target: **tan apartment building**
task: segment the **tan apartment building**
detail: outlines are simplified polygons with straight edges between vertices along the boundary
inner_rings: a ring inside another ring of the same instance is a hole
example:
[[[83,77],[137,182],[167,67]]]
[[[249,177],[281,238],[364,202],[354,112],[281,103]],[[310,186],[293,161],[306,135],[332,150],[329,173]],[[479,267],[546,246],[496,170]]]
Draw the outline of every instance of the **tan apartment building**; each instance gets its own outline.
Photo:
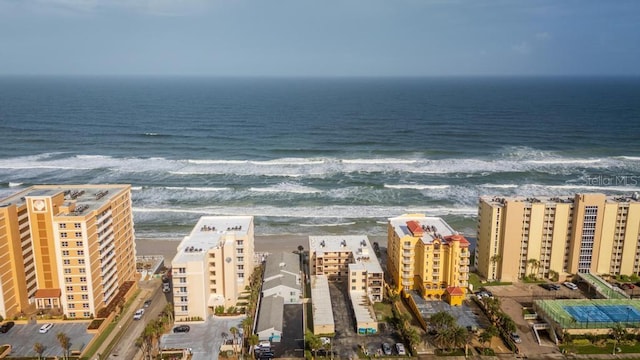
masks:
[[[174,309],[177,322],[190,317],[198,317],[205,319],[219,306],[229,307],[236,305],[240,294],[250,282],[250,278],[254,269],[254,225],[252,216],[232,216],[224,217],[207,216],[201,217],[189,235],[184,238],[177,248],[177,253],[172,262],[172,277]]]
[[[88,318],[95,315],[111,301],[125,282],[135,281],[136,272],[133,218],[131,204],[131,189],[129,185],[36,185],[0,200],[0,315],[6,318],[35,309],[58,309],[70,318]]]
[[[388,220],[387,270],[393,281],[392,288],[406,296],[412,291],[417,291],[424,299],[443,299],[448,293],[458,294],[468,287],[469,265],[470,256],[468,240],[454,230],[442,219],[438,217],[430,217],[420,214],[406,214]]]
[[[516,281],[527,276],[554,278],[556,274],[561,278],[578,273],[585,273],[623,275],[640,274],[640,202],[637,194],[630,196],[609,196],[592,192],[592,194],[577,194],[572,197],[504,197],[486,196],[480,197],[478,215],[478,233],[476,251],[476,263],[478,271],[484,278],[505,281]]]

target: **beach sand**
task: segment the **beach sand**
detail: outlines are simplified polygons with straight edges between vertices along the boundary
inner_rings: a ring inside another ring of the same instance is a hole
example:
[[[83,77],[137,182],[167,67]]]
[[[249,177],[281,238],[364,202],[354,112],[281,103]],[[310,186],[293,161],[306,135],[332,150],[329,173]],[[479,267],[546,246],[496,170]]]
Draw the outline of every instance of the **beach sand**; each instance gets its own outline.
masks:
[[[255,236],[255,252],[267,252],[271,253],[282,252],[292,252],[297,250],[298,246],[302,246],[304,250],[308,250],[308,235],[269,235],[267,236]],[[165,259],[165,264],[169,264],[176,254],[176,249],[182,239],[162,239],[136,238],[136,251],[138,256],[162,255]],[[370,235],[369,240],[371,243],[378,242],[380,247],[386,247],[386,238],[377,236],[372,238]]]

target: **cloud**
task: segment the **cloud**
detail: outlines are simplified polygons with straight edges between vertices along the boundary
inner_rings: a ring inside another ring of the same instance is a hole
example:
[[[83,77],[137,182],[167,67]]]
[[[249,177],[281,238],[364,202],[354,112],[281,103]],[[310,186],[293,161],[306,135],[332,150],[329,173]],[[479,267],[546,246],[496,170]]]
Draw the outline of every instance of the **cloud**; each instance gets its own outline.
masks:
[[[543,41],[547,40],[551,38],[551,34],[547,32],[539,32],[535,34],[535,38],[538,40]]]
[[[522,55],[526,55],[532,52],[532,49],[528,42],[524,41],[523,42],[516,44],[511,47],[511,49],[517,53]]]

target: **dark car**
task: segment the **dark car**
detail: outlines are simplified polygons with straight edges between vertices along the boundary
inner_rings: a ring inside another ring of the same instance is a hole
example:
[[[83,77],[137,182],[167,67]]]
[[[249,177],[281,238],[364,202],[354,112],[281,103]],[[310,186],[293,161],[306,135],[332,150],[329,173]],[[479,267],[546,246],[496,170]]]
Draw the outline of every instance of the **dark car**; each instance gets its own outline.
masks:
[[[173,330],[174,333],[188,333],[190,330],[190,326],[186,325],[182,325],[175,327]]]
[[[0,332],[3,333],[7,333],[15,324],[14,322],[10,321],[5,323],[0,326]]]
[[[152,302],[152,301],[150,298],[148,301],[147,299],[144,303],[143,307],[147,308],[148,307],[149,307]]]

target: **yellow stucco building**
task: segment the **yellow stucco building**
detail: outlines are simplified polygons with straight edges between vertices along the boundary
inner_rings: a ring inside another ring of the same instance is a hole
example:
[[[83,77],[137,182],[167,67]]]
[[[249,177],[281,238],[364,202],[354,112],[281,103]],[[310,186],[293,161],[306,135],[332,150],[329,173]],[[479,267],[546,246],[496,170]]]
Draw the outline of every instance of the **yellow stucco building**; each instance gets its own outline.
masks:
[[[5,318],[36,309],[58,309],[70,318],[90,318],[112,301],[124,282],[135,281],[136,271],[133,219],[131,207],[131,189],[129,185],[36,185],[0,200],[0,314]]]
[[[388,219],[387,270],[393,280],[392,287],[397,291],[406,294],[410,291],[417,291],[425,299],[436,299],[453,300],[452,304],[459,304],[468,285],[469,261],[470,257],[468,241],[454,230],[443,220],[437,217],[430,217],[420,214],[408,214]]]
[[[562,279],[572,274],[581,273],[628,275],[640,273],[640,202],[637,194],[630,196],[610,196],[595,193],[591,194],[577,194],[572,197],[481,197],[479,202],[478,219],[478,233],[476,251],[476,263],[479,274],[490,280],[516,281],[526,276],[551,277],[556,274]]]

